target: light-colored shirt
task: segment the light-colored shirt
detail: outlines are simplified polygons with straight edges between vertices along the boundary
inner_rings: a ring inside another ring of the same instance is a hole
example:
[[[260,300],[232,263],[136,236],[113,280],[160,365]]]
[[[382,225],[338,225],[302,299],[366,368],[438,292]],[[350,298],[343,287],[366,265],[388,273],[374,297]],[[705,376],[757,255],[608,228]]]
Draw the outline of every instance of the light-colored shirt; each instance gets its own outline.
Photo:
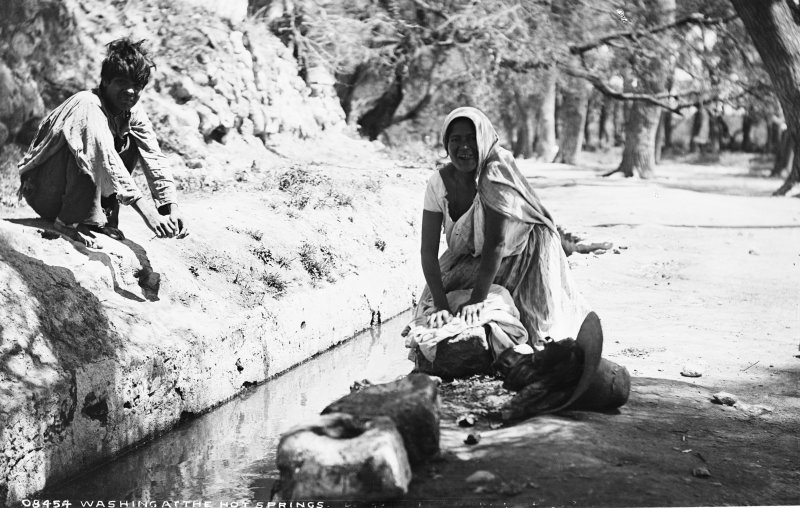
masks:
[[[141,198],[141,193],[116,150],[114,142],[115,133],[119,138],[128,133],[138,147],[145,176],[156,206],[160,206],[177,202],[174,180],[166,164],[166,160],[158,145],[157,139],[151,123],[142,107],[138,104],[131,109],[129,118],[113,117],[106,109],[96,91],[82,91],[72,96],[50,113],[41,123],[34,141],[18,165],[20,175],[39,166],[64,147],[68,147],[81,170],[92,177],[95,184],[100,186],[103,197],[116,193],[120,203],[129,204]]]
[[[450,215],[449,210],[446,187],[439,171],[435,171],[428,180],[422,209],[443,214],[443,227],[448,247],[460,251],[466,246],[463,241],[455,241],[452,231],[465,230],[465,239],[471,244],[468,249],[472,255],[479,256],[483,248],[484,232],[484,210],[478,193],[476,195],[470,208],[455,223]],[[505,257],[517,254],[525,247],[532,225],[512,218],[506,217],[506,238],[505,247],[501,255]],[[468,221],[472,224],[461,224]],[[464,227],[456,227],[460,224]]]

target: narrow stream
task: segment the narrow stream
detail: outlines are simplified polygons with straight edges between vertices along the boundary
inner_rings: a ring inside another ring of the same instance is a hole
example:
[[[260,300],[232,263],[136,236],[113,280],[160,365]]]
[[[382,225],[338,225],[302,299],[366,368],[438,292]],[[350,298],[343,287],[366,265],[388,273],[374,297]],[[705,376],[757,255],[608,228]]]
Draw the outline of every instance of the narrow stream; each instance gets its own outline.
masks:
[[[269,501],[271,487],[278,477],[275,461],[276,448],[282,432],[315,416],[328,404],[348,392],[353,381],[367,379],[374,383],[387,382],[411,371],[413,364],[409,361],[400,332],[410,318],[410,312],[405,312],[380,326],[373,328],[199,417],[97,469],[47,490],[41,498],[77,501],[83,500],[150,501],[180,500],[220,502],[244,501]]]

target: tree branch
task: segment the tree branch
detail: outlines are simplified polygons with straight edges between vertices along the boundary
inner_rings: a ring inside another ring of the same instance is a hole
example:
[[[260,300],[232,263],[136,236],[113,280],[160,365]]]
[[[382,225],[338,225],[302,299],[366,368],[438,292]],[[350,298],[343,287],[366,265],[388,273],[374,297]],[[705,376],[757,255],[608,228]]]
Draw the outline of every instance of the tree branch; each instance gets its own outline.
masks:
[[[584,79],[591,83],[596,89],[605,95],[620,100],[635,100],[644,101],[683,116],[680,110],[659,99],[664,98],[669,98],[670,94],[643,94],[617,91],[612,88],[598,76],[591,73],[591,72],[565,65],[558,66],[566,73],[574,77]]]
[[[623,38],[627,38],[633,40],[641,35],[650,35],[658,33],[687,24],[693,24],[705,26],[724,24],[738,17],[734,15],[721,18],[707,18],[704,14],[698,13],[694,13],[672,22],[666,23],[644,30],[617,31],[603,36],[593,41],[577,45],[570,45],[569,48],[571,54],[581,54],[587,51],[594,49],[607,43],[612,40]]]

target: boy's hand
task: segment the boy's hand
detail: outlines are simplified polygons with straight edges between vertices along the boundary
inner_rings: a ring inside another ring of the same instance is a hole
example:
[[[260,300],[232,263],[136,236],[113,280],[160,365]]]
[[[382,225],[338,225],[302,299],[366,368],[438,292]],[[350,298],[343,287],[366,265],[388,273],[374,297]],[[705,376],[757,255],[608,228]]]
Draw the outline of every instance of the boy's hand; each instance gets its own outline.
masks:
[[[146,225],[160,238],[170,238],[176,235],[176,230],[168,216],[153,215],[144,217]]]
[[[153,208],[151,204],[143,203],[144,200],[140,199],[133,202],[131,206],[138,212],[148,227],[160,238],[173,237],[177,232],[177,228],[173,226],[169,216],[161,215]]]
[[[172,225],[176,232],[176,237],[180,239],[186,237],[189,233],[188,228],[183,221],[182,216],[176,204],[172,204],[171,209],[169,215],[169,219]]]

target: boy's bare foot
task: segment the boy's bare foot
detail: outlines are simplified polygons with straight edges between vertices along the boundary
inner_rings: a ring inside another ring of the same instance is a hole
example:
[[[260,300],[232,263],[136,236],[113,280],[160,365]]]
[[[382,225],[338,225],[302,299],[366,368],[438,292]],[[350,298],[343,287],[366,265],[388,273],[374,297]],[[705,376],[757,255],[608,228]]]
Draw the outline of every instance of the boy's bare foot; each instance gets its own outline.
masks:
[[[107,226],[117,229],[119,225],[119,216],[120,206],[118,200],[113,199],[112,203],[107,207],[103,210],[106,216],[107,220]]]
[[[125,236],[122,231],[118,228],[110,225],[104,226],[94,226],[90,229],[98,233],[104,234],[116,240],[125,240]]]
[[[87,225],[80,224],[76,227],[68,226],[57,218],[54,222],[54,228],[64,236],[85,246],[91,248],[101,249],[102,247],[96,242],[96,238]]]

